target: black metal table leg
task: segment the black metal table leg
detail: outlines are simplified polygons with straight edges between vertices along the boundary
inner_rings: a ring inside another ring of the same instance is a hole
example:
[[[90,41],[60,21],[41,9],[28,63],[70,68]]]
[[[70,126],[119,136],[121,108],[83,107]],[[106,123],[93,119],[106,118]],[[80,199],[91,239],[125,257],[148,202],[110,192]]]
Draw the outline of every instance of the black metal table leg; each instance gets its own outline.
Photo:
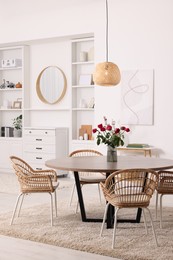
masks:
[[[80,208],[82,221],[84,221],[85,223],[86,219],[86,214],[84,204],[83,197],[82,193],[81,188],[79,177],[79,175],[77,171],[76,172],[75,170],[74,175],[76,186],[78,196],[78,200]]]
[[[88,218],[86,217],[86,213],[84,203],[81,187],[79,177],[79,175],[77,171],[74,171],[74,174],[76,186],[78,196],[78,200],[80,208],[81,216],[83,222],[101,222],[104,220],[102,219]]]

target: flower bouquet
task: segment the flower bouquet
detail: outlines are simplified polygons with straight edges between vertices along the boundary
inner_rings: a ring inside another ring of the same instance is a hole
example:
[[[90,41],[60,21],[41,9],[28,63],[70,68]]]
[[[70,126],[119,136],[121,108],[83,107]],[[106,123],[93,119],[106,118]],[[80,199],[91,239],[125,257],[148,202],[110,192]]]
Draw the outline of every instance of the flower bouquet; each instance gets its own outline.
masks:
[[[108,147],[108,153],[114,152],[116,158],[108,159],[109,160],[113,161],[117,160],[117,156],[116,147],[123,146],[124,144],[124,136],[125,132],[130,132],[130,130],[129,128],[124,126],[116,127],[115,126],[115,122],[113,119],[112,124],[108,124],[107,122],[107,118],[105,117],[104,117],[104,126],[103,124],[99,124],[98,127],[93,129],[92,132],[97,134],[96,139],[97,137],[97,145],[99,145],[102,143],[106,144]]]

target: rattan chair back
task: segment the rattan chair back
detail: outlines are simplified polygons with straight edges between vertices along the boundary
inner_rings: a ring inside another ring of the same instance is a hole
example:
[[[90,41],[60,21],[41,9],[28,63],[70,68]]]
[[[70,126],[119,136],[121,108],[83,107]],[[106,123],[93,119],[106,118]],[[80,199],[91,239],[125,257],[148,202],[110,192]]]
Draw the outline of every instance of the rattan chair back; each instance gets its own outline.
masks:
[[[121,208],[122,207],[148,207],[150,200],[157,185],[158,177],[157,173],[155,171],[147,169],[126,169],[128,170],[123,170],[115,172],[108,176],[105,183],[101,183],[101,185],[105,198],[108,202],[114,206]]]

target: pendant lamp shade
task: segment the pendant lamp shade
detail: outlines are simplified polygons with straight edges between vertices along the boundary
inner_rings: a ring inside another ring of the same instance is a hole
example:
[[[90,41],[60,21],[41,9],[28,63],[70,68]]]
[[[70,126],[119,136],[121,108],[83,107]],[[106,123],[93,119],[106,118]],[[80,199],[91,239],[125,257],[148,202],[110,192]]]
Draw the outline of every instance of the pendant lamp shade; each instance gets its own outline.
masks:
[[[120,71],[117,65],[113,63],[108,61],[108,0],[106,0],[106,61],[101,63],[98,63],[93,74],[93,80],[95,85],[106,86],[113,86],[117,85],[120,81],[121,78]]]
[[[117,65],[111,62],[101,62],[103,63],[99,63],[96,65],[96,69],[93,75],[93,80],[96,85],[105,86],[114,86],[118,84],[119,84],[121,78],[120,71]]]

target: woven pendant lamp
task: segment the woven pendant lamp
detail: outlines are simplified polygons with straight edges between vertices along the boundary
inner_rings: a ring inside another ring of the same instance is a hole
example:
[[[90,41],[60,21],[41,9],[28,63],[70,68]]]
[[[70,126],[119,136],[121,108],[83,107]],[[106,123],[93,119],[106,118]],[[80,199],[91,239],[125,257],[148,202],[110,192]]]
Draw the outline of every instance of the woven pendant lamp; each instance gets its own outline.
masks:
[[[113,63],[108,61],[108,0],[106,0],[106,61],[101,63],[98,63],[96,66],[95,72],[93,74],[93,80],[95,85],[106,86],[113,86],[117,85],[120,81],[121,78],[120,71],[117,65]]]

